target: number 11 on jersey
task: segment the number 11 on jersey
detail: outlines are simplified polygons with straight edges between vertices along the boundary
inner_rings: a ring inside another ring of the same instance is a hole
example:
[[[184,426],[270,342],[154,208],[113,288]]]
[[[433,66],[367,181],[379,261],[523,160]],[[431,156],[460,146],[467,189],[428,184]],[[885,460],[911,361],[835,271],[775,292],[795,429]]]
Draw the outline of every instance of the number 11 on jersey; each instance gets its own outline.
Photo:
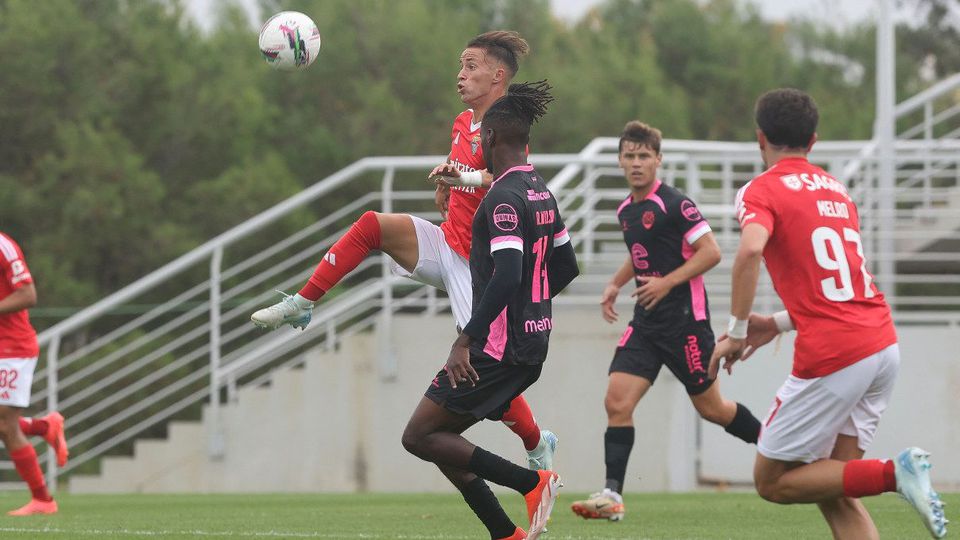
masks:
[[[550,298],[549,286],[545,256],[548,246],[549,236],[543,236],[534,243],[532,250],[536,256],[535,265],[533,273],[532,292],[532,302],[537,303]]]

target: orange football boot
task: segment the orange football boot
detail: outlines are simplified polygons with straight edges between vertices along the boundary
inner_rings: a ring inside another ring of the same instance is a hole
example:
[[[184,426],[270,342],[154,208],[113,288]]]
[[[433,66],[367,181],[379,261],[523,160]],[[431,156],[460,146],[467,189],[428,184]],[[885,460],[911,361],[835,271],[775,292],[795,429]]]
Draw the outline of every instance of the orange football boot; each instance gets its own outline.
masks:
[[[53,411],[40,419],[47,422],[48,426],[47,432],[43,437],[50,447],[55,450],[57,463],[59,467],[64,467],[67,462],[69,451],[64,432],[64,417],[58,411]]]
[[[43,514],[54,514],[58,512],[58,506],[55,500],[43,501],[36,499],[31,499],[31,501],[22,507],[16,510],[10,511],[7,514],[11,516],[25,516]]]
[[[527,540],[535,540],[543,531],[549,518],[562,483],[559,475],[553,471],[543,470],[537,470],[540,480],[534,489],[524,495],[530,522]]]

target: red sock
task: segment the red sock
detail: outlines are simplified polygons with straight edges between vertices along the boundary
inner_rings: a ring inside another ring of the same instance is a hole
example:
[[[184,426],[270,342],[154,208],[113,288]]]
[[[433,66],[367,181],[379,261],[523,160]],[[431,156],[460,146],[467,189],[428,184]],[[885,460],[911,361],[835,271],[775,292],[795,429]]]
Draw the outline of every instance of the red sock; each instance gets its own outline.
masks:
[[[42,436],[46,434],[48,429],[48,425],[47,420],[30,418],[20,417],[19,422],[20,428],[23,433],[28,436]]]
[[[871,460],[853,460],[846,463],[843,470],[843,486],[844,496],[857,498],[865,496],[877,495],[881,493],[896,491],[896,485],[893,460],[883,460],[873,459]]]
[[[535,420],[531,410],[523,395],[519,395],[510,403],[510,407],[501,420],[505,424],[522,439],[525,449],[528,451],[535,449],[539,443],[541,438],[540,429]]]
[[[312,301],[317,301],[331,288],[337,284],[341,279],[359,265],[371,250],[381,248],[381,229],[375,212],[367,211],[351,226],[347,233],[336,242],[325,255],[306,285],[299,291],[300,295]]]
[[[38,461],[36,451],[32,445],[28,444],[18,449],[10,452],[10,457],[14,464],[17,471],[21,477],[27,484],[31,491],[33,498],[43,501],[53,500],[46,487],[44,477]]]

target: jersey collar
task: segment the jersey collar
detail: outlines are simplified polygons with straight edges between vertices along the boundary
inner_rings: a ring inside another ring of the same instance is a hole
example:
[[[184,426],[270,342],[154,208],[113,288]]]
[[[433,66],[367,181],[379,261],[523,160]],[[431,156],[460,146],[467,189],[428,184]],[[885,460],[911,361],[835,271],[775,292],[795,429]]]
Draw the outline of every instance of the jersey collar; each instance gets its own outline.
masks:
[[[491,189],[495,183],[510,173],[515,171],[528,172],[532,172],[534,169],[531,164],[522,165],[513,167],[509,169],[503,173],[496,179],[491,183]]]
[[[646,200],[650,200],[656,204],[666,213],[665,204],[662,199],[657,193],[663,182],[659,179],[656,179],[650,192],[640,201],[634,201],[638,203]],[[634,203],[632,193],[628,200]]]
[[[779,160],[770,167],[764,172],[770,172],[777,168],[779,165],[808,164],[809,160],[805,157],[797,156],[793,156],[789,157],[785,157]]]
[[[470,111],[471,115],[469,126],[470,133],[472,133],[479,130],[481,126],[482,121],[478,123],[474,123],[474,113],[473,109],[467,109]]]

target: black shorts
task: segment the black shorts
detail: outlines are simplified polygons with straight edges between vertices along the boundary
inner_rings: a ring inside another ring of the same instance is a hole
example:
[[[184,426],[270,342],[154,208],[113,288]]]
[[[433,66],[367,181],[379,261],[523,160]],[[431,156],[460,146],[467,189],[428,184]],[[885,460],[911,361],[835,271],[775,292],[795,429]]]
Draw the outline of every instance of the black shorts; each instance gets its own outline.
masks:
[[[663,334],[645,333],[631,322],[621,339],[610,366],[609,373],[622,372],[642,377],[654,382],[662,366],[665,365],[685,387],[688,395],[699,395],[711,386],[712,382],[707,375],[709,360],[715,347],[715,338],[708,321],[698,321],[687,325],[682,331],[675,334]]]
[[[440,370],[424,394],[428,398],[453,413],[471,416],[478,419],[500,420],[509,408],[511,401],[523,392],[538,379],[543,365],[515,365],[471,354],[471,365],[480,377],[475,386],[471,386],[469,382],[459,383],[456,389],[452,388],[445,368]]]

